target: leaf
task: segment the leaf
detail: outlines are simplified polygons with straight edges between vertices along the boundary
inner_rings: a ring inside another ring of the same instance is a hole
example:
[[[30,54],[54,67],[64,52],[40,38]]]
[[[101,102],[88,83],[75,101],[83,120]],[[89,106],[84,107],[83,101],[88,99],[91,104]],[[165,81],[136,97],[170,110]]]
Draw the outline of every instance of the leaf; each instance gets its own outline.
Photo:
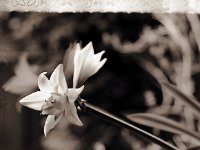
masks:
[[[191,108],[189,109],[198,116],[200,116],[200,104],[196,98],[192,97],[190,97],[186,95],[179,90],[173,85],[169,83],[164,83],[162,84],[164,88],[168,90],[172,95],[173,96],[176,98],[185,105],[189,107],[187,108]]]
[[[187,150],[200,150],[200,146],[192,146],[194,147],[187,148]]]
[[[198,141],[198,144],[200,141],[200,135],[196,133],[195,132],[188,129],[184,126],[183,125],[176,122],[170,119],[166,118],[162,116],[157,115],[148,113],[138,113],[136,114],[132,114],[127,116],[129,119],[137,123],[154,128],[160,129],[161,130],[166,131],[177,134],[186,135]]]

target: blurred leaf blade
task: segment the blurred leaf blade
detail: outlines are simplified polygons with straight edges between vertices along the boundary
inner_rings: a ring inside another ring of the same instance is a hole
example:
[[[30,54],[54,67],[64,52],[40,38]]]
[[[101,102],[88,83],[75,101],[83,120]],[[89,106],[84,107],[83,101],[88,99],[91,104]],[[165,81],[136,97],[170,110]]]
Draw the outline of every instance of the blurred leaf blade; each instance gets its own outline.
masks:
[[[196,114],[198,116],[200,116],[200,104],[194,97],[190,97],[186,95],[178,89],[173,85],[169,83],[162,83],[163,87],[169,91],[172,95],[173,96],[182,103],[190,108],[190,110]]]
[[[187,148],[187,150],[200,150],[200,146],[195,146],[193,147]]]
[[[137,114],[132,114],[127,116],[128,118],[134,122],[150,127],[159,129],[165,131],[170,132],[176,134],[186,135],[193,139],[199,143],[200,143],[200,135],[191,130],[187,129],[186,127],[181,124],[174,121],[165,117],[153,114],[147,113],[135,113]]]

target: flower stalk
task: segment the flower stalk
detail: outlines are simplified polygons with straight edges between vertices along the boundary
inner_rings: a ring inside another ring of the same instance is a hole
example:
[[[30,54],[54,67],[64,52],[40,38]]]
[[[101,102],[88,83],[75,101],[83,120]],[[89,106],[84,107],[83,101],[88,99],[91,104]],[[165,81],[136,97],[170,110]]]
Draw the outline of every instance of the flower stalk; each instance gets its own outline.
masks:
[[[77,101],[77,105],[81,108],[81,111],[88,113],[99,118],[107,121],[111,123],[121,127],[129,130],[147,140],[161,146],[161,147],[166,149],[169,150],[179,150],[179,148],[178,148],[151,134],[137,127],[123,119],[120,118],[93,105],[82,99],[80,99]]]

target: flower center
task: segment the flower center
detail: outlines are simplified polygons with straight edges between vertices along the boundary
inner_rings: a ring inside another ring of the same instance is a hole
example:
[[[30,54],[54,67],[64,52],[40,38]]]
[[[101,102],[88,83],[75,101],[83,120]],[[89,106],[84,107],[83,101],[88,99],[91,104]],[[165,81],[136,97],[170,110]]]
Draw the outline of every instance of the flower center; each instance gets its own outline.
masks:
[[[63,112],[64,111],[67,100],[67,97],[64,95],[57,93],[52,93],[51,97],[47,100],[45,100],[45,102],[42,106],[42,113],[40,114],[57,115]]]

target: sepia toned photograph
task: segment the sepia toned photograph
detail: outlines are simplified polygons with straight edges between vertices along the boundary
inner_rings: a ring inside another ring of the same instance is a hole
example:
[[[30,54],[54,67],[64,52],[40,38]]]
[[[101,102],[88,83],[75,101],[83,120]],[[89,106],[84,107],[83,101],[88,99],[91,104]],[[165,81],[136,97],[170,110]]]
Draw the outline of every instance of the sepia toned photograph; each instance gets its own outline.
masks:
[[[155,0],[151,3],[144,0],[128,0],[116,2],[109,0],[96,0],[76,2],[71,0],[50,1],[42,0],[2,0],[0,4],[0,150],[200,150],[200,18],[199,13],[200,3],[195,0],[191,3],[186,0],[181,0],[181,5],[176,1],[165,0],[162,2]]]

